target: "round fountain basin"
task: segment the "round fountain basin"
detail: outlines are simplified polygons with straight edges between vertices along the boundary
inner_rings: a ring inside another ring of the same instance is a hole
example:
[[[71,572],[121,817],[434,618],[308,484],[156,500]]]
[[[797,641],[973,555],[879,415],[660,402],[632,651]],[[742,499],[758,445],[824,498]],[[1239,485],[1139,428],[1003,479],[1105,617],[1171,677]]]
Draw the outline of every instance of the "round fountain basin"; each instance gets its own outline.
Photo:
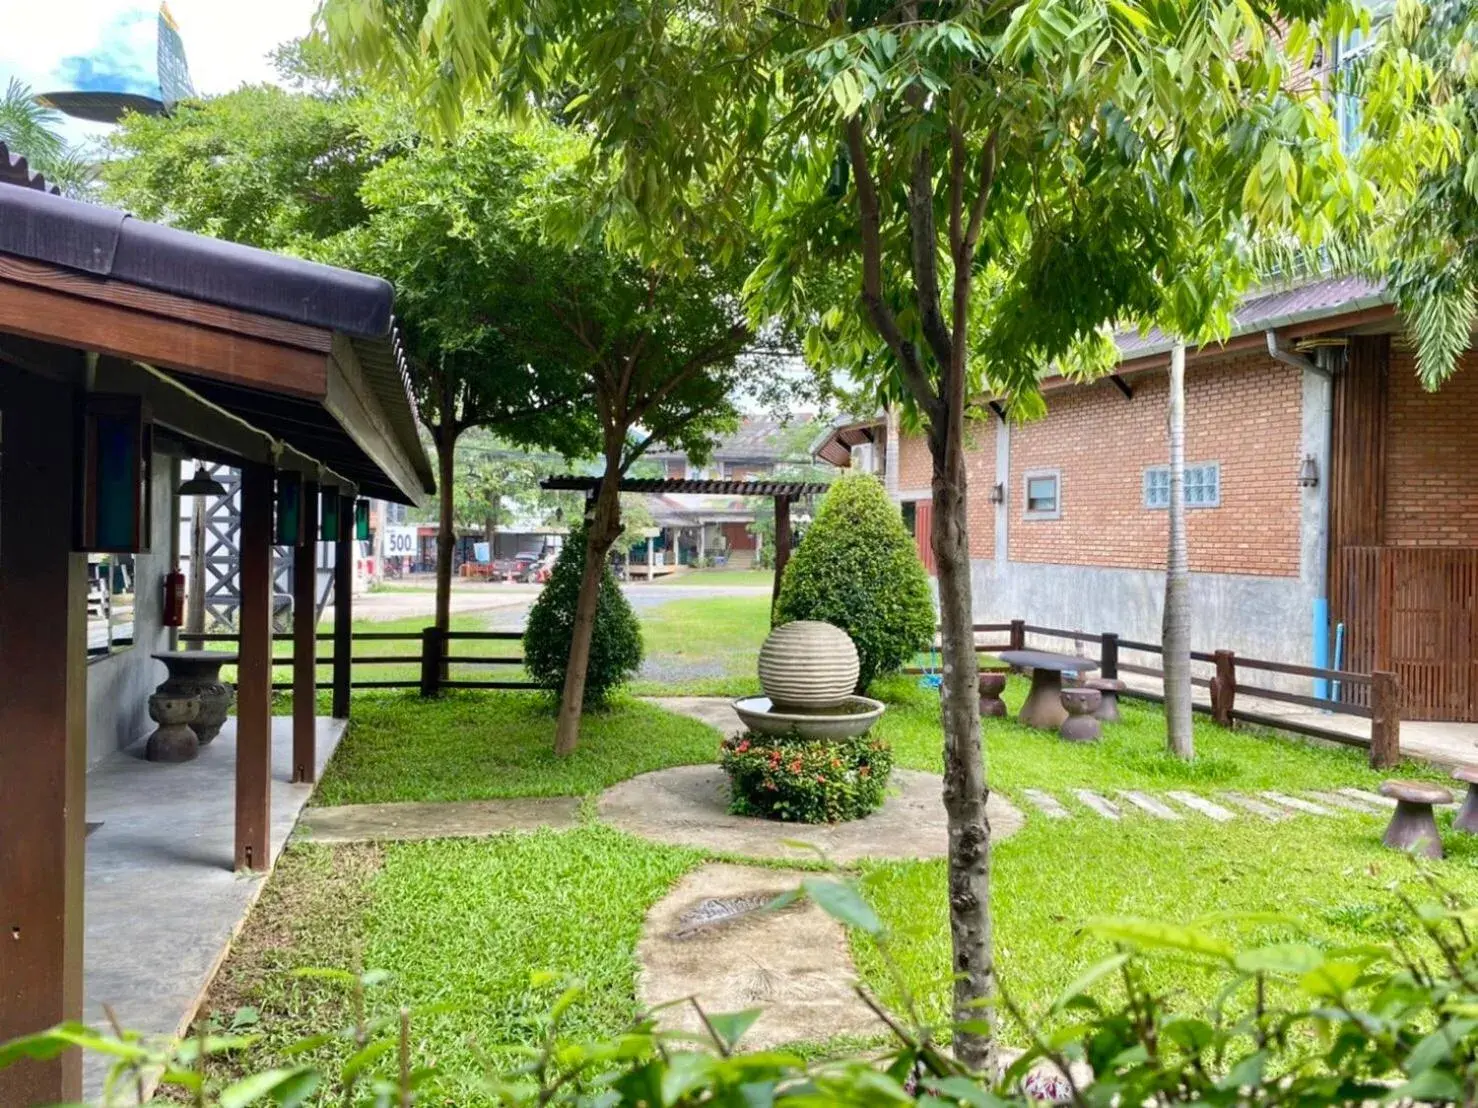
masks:
[[[748,729],[759,734],[774,735],[794,734],[807,739],[840,739],[859,735],[867,731],[883,713],[885,706],[881,701],[853,694],[836,707],[786,711],[776,710],[770,698],[762,696],[742,698],[733,702],[733,708]]]

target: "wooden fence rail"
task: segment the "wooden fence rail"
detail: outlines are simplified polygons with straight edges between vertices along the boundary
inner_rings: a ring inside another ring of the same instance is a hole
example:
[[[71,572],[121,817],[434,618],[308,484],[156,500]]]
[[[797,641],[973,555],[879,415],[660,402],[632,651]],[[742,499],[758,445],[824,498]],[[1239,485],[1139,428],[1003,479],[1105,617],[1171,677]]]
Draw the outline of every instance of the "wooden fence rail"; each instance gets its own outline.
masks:
[[[1319,737],[1342,744],[1368,748],[1371,766],[1384,769],[1398,762],[1402,688],[1395,674],[1388,671],[1358,672],[1243,657],[1228,649],[1208,652],[1191,651],[1191,661],[1213,668],[1211,674],[1192,674],[1192,685],[1209,691],[1209,704],[1195,703],[1195,710],[1208,714],[1225,727],[1241,722]],[[1005,623],[975,624],[977,654],[992,655],[1007,650],[1025,650],[1027,635],[1070,640],[1077,644],[1098,644],[1097,670],[1105,678],[1118,678],[1121,673],[1164,680],[1163,668],[1120,659],[1121,650],[1164,657],[1162,644],[1122,638],[1113,632],[1095,633],[1034,625],[1019,619]],[[1371,734],[1369,740],[1313,722],[1238,707],[1238,696],[1370,720]],[[1341,688],[1360,690],[1361,696],[1335,700],[1287,691],[1249,680],[1250,674],[1244,671],[1339,682]],[[1155,701],[1163,701],[1163,694],[1130,686],[1123,695]],[[1006,642],[979,642],[979,634],[1007,632]],[[904,672],[922,672],[917,666]]]
[[[450,677],[446,671],[449,665],[522,666],[525,660],[521,655],[487,656],[448,653],[452,644],[479,641],[522,641],[524,631],[451,631],[438,635],[434,626],[411,632],[354,632],[349,637],[352,642],[401,642],[417,644],[416,653],[380,655],[351,655],[351,666],[415,665],[419,669],[417,678],[350,680],[350,689],[417,689],[425,696],[433,696],[443,689],[534,689],[540,687],[530,681],[461,679]],[[184,633],[178,636],[180,643],[235,643],[239,637],[236,633]],[[317,665],[333,665],[333,655],[320,655],[314,659]],[[292,690],[292,682],[273,682],[272,689],[279,691]],[[290,642],[294,637],[289,633],[277,633],[272,638],[277,642]],[[290,656],[274,657],[272,665],[288,665],[291,661]],[[332,641],[332,633],[319,633],[314,637],[319,641]],[[316,689],[331,689],[332,681],[315,682]]]

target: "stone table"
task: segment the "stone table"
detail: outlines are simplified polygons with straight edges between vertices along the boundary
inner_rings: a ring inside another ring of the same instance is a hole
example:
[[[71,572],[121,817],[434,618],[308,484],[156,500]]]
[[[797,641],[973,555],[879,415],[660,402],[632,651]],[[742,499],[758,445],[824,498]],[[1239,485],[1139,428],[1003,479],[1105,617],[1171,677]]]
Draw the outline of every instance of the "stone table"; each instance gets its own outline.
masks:
[[[1454,802],[1451,793],[1445,788],[1424,782],[1403,780],[1387,780],[1381,784],[1379,791],[1383,796],[1396,800],[1397,806],[1383,838],[1384,845],[1396,849],[1418,853],[1433,859],[1442,859],[1443,849],[1434,814],[1434,805],[1445,805]]]
[[[238,662],[238,654],[233,652],[201,650],[155,652],[152,657],[166,665],[168,676],[155,692],[162,694],[199,697],[200,702],[199,713],[190,725],[202,746],[214,739],[223,726],[234,698],[232,688],[220,680],[220,667]]]
[[[1030,690],[1017,720],[1028,727],[1056,731],[1069,715],[1061,702],[1062,672],[1081,673],[1098,669],[1097,662],[1079,656],[1034,650],[1007,650],[998,655],[1001,660],[1016,668],[1031,669],[1032,674]]]

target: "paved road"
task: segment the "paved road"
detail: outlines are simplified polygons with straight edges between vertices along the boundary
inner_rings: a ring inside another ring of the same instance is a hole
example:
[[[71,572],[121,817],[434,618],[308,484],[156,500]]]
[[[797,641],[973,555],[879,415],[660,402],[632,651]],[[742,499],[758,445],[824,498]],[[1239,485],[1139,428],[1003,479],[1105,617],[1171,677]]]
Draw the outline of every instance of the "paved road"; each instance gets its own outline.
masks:
[[[541,590],[540,586],[511,584],[454,586],[451,596],[452,614],[487,612],[491,614],[491,628],[521,627],[530,606]],[[397,620],[432,614],[434,610],[434,589],[376,592],[357,595],[354,600],[354,618],[375,621]],[[670,600],[719,596],[767,596],[771,590],[767,587],[632,583],[623,584],[623,589],[637,611],[648,610]],[[324,613],[324,619],[332,619],[333,607],[329,606]]]

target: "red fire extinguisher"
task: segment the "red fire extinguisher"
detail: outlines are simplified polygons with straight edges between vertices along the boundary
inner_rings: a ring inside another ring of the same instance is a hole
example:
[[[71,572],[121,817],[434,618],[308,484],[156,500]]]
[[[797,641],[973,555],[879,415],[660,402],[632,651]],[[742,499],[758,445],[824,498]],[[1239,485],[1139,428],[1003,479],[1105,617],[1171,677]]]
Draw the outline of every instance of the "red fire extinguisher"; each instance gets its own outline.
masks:
[[[185,598],[185,576],[177,566],[164,578],[163,625],[170,627],[181,627],[184,622]]]

